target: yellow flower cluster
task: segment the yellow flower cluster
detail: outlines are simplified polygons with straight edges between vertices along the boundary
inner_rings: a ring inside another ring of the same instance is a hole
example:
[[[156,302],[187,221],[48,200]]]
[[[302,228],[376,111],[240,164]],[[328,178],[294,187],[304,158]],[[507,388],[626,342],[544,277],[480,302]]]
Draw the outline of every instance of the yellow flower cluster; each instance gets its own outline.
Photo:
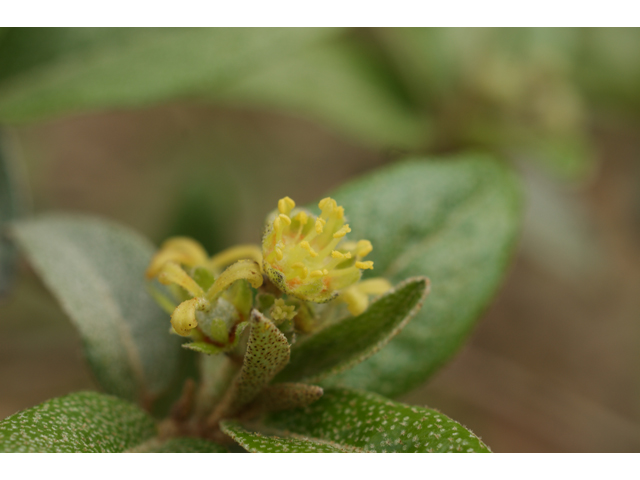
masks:
[[[368,308],[369,296],[383,294],[392,287],[387,280],[380,277],[359,282],[363,270],[373,269],[373,262],[362,260],[373,250],[369,240],[347,241],[346,236],[352,231],[345,221],[344,210],[334,199],[327,197],[319,202],[320,215],[316,216],[304,209],[296,208],[294,201],[287,196],[278,202],[278,209],[268,221],[261,249],[253,245],[242,245],[228,249],[210,258],[204,248],[197,241],[184,237],[177,237],[166,240],[152,259],[146,273],[148,279],[157,278],[162,284],[179,286],[183,301],[172,309],[171,323],[176,333],[188,337],[199,326],[198,318],[209,318],[215,316],[220,298],[229,287],[239,280],[247,280],[254,289],[263,285],[263,271],[273,284],[283,292],[305,301],[324,303],[336,298],[346,303],[351,314],[359,315]],[[277,299],[270,313],[276,323],[294,319],[297,314],[295,307],[286,305],[282,299]]]
[[[354,242],[346,242],[346,235],[351,232],[349,225],[345,223],[344,208],[338,205],[334,199],[328,197],[318,202],[321,214],[317,217],[306,210],[295,207],[295,203],[290,197],[285,197],[278,202],[278,211],[268,223],[263,240],[263,269],[275,285],[288,294],[318,303],[323,303],[334,299],[340,291],[358,282],[364,269],[373,269],[373,261],[362,261],[372,250],[372,245],[367,239]]]

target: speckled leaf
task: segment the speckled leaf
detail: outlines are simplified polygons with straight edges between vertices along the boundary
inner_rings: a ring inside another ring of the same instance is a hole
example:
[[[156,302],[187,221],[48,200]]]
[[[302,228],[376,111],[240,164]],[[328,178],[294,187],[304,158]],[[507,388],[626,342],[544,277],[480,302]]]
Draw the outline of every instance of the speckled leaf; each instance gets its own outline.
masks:
[[[240,444],[243,448],[252,453],[342,453],[346,451],[339,447],[313,439],[297,438],[293,436],[285,437],[260,433],[243,428],[239,423],[232,421],[225,421],[221,422],[221,430]]]
[[[517,238],[521,215],[519,190],[513,175],[507,168],[485,156],[472,154],[445,159],[416,159],[399,163],[366,176],[340,188],[333,195],[345,209],[352,229],[351,238],[366,238],[372,242],[374,249],[370,257],[375,263],[374,275],[382,275],[394,282],[416,275],[428,276],[431,281],[431,294],[424,307],[399,335],[377,354],[351,369],[327,380],[327,384],[371,390],[390,396],[405,392],[423,382],[455,353],[495,293],[503,278]]]
[[[297,383],[279,383],[267,387],[260,395],[258,399],[260,403],[266,410],[273,411],[286,410],[306,406],[318,400],[323,395],[323,390],[320,386]]]
[[[429,284],[428,278],[421,277],[406,280],[372,304],[363,314],[355,317],[348,317],[297,342],[292,346],[290,362],[274,381],[303,381],[313,382],[352,367],[365,360],[386,345],[411,319],[419,311],[428,292]]]
[[[260,428],[272,435],[278,436],[284,445],[290,437],[312,441],[318,441],[344,451],[369,452],[489,452],[488,447],[476,436],[466,428],[441,413],[431,409],[406,405],[392,401],[373,393],[341,389],[327,390],[319,401],[305,408],[271,414]],[[260,443],[255,440],[251,447],[256,451],[264,451]],[[273,448],[274,439],[267,447]]]
[[[224,88],[281,58],[298,52],[339,32],[333,29],[299,29],[273,28],[269,29],[195,28],[88,28],[25,29],[13,28],[5,32],[0,48],[0,120],[12,123],[37,120],[59,114],[107,108],[137,107],[175,98],[195,98],[198,92]]]
[[[16,250],[6,234],[6,225],[20,216],[25,212],[25,186],[17,171],[17,166],[9,154],[9,150],[6,144],[8,139],[7,133],[0,129],[0,297],[7,293],[12,283],[15,274]]]
[[[15,414],[0,422],[0,452],[122,452],[150,439],[157,434],[155,424],[150,416],[131,403],[111,396],[92,392],[80,392],[47,401],[37,406]]]
[[[406,99],[390,79],[386,66],[377,59],[362,42],[354,38],[340,38],[314,47],[270,65],[255,75],[245,77],[227,90],[212,92],[212,98],[217,101],[234,104],[280,109],[300,114],[327,124],[346,134],[373,146],[394,146],[408,148],[414,148],[425,143],[428,132],[427,123]]]
[[[127,450],[131,453],[228,453],[228,449],[223,446],[200,438],[180,437],[178,438],[172,438],[163,441],[155,438],[137,447]]]
[[[211,423],[215,423],[216,419],[223,418],[232,415],[253,400],[257,395],[289,361],[290,349],[286,338],[272,322],[256,310],[253,310],[251,316],[251,329],[244,358],[243,365],[223,399],[214,412]]]
[[[50,215],[16,223],[13,229],[14,237],[35,269],[56,297],[79,331],[84,342],[86,355],[98,381],[106,391],[131,400],[137,400],[147,407],[171,385],[178,373],[181,338],[168,334],[168,315],[157,306],[145,288],[144,272],[155,248],[139,235],[121,226],[91,217]]]

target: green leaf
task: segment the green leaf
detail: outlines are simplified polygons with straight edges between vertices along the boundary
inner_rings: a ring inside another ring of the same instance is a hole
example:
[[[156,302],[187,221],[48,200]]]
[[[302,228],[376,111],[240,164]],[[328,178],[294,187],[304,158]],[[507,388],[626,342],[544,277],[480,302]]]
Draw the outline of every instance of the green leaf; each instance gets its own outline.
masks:
[[[0,452],[122,452],[150,439],[156,435],[156,426],[150,416],[131,403],[114,397],[94,392],[80,392],[47,401],[37,406],[15,414],[0,422]]]
[[[374,146],[394,146],[406,148],[415,148],[425,143],[429,125],[412,107],[388,77],[385,67],[373,57],[365,46],[351,39],[341,39],[311,48],[294,56],[287,57],[254,75],[245,77],[228,89],[213,92],[212,99],[234,105],[261,106],[294,112],[325,123],[343,133]]]
[[[5,144],[8,139],[6,132],[0,129],[0,297],[7,293],[11,286],[15,274],[16,254],[16,249],[7,236],[6,228],[8,223],[16,219],[25,213],[26,187],[18,174],[18,165],[11,161],[8,149]]]
[[[352,369],[327,380],[325,384],[367,389],[390,396],[401,394],[422,383],[454,354],[492,298],[503,278],[516,241],[521,218],[520,193],[514,175],[505,167],[482,155],[469,154],[445,159],[416,159],[396,164],[357,180],[339,189],[332,195],[344,207],[352,229],[351,238],[371,240],[374,249],[370,257],[375,263],[373,274],[397,281],[416,275],[428,276],[432,282],[429,301],[403,331],[378,353]]]
[[[107,108],[137,107],[176,98],[192,98],[202,92],[225,88],[279,59],[296,53],[339,32],[334,29],[246,28],[85,28],[31,29],[13,28],[6,32],[0,45],[0,120],[13,123],[31,121],[65,113]]]
[[[204,342],[189,342],[191,343],[186,343],[182,345],[182,347],[188,349],[201,353],[209,355],[216,355],[224,352],[224,349],[216,346],[212,344]]]
[[[323,389],[317,386],[298,383],[281,383],[267,386],[258,399],[261,405],[268,411],[273,411],[286,410],[306,406],[318,400],[323,395]]]
[[[160,440],[155,438],[149,441],[127,451],[131,453],[228,453],[228,449],[223,446],[201,438],[183,437],[177,437],[164,440]]]
[[[171,386],[178,373],[181,338],[169,334],[169,317],[156,304],[145,289],[144,273],[155,248],[139,235],[121,226],[91,217],[50,215],[16,223],[13,229],[15,238],[35,269],[56,297],[81,334],[87,358],[99,383],[106,391],[131,400],[136,400],[147,407]]]
[[[302,339],[291,347],[291,361],[274,381],[300,381],[315,382],[330,375],[346,370],[365,360],[383,347],[404,328],[414,315],[419,311],[428,292],[429,282],[427,278],[415,278],[403,282],[375,302],[361,315],[348,317],[321,330],[317,333]]]
[[[222,400],[213,413],[209,423],[214,424],[220,419],[233,415],[250,402],[263,390],[274,377],[289,362],[290,348],[286,338],[272,322],[256,310],[253,310],[251,316],[251,329],[242,367]]]
[[[223,430],[248,450],[256,452],[283,451],[293,442],[290,448],[309,448],[315,441],[319,447],[331,447],[333,451],[356,452],[489,452],[488,447],[476,436],[466,428],[436,410],[401,404],[372,393],[341,389],[326,390],[322,399],[305,408],[271,414],[257,430],[271,435],[266,438],[229,422],[223,423]]]
[[[291,436],[285,438],[261,433],[248,430],[244,428],[238,423],[234,421],[223,421],[220,425],[223,432],[228,435],[241,445],[243,448],[252,453],[342,453],[346,451],[339,447],[313,439],[298,438]]]

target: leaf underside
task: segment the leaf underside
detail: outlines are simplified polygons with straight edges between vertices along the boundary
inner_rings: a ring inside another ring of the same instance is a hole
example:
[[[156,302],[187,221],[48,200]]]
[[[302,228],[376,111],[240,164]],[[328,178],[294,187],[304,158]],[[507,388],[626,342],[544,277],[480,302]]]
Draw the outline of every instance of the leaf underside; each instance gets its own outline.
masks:
[[[178,373],[181,339],[168,334],[168,316],[158,307],[145,288],[144,272],[154,250],[153,246],[137,234],[121,226],[92,217],[57,215],[47,215],[15,223],[12,230],[13,236],[37,272],[56,297],[81,334],[87,358],[100,385],[108,392],[130,400],[137,400],[146,406],[170,387]]]
[[[332,389],[325,392],[322,398],[308,407],[271,414],[258,426],[228,421],[222,422],[222,430],[251,452],[308,452],[312,451],[351,452],[467,452],[489,452],[488,447],[469,430],[441,413],[431,409],[406,405],[392,401],[373,393],[343,389]]]

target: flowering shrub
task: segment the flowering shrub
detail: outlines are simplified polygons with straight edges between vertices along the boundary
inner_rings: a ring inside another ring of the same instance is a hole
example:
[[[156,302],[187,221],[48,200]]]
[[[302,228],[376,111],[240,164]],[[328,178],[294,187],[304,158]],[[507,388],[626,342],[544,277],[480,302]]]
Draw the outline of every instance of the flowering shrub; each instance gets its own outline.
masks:
[[[287,196],[267,218],[261,245],[239,245],[210,256],[199,242],[185,237],[169,238],[155,253],[146,240],[124,227],[90,217],[48,215],[15,223],[13,237],[81,332],[90,366],[106,393],[82,392],[49,401],[0,421],[0,448],[5,451],[171,451],[356,452],[488,451],[488,447],[468,429],[433,409],[403,405],[379,395],[397,395],[422,382],[453,353],[497,287],[517,231],[518,197],[510,172],[487,157],[403,161],[345,186],[313,207],[299,207]]]

